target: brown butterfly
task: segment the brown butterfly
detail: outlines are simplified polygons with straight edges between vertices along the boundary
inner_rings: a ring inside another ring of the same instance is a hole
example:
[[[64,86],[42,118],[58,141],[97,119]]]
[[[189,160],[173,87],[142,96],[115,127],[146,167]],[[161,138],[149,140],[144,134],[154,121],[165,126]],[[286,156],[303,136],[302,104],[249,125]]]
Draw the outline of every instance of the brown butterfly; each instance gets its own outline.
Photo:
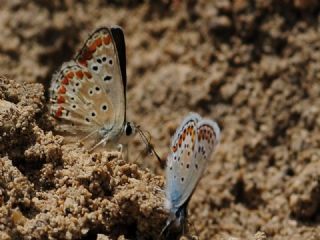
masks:
[[[125,42],[123,30],[119,26],[105,27],[97,29],[94,33],[89,36],[84,45],[75,58],[63,64],[58,72],[54,74],[51,82],[50,93],[50,110],[52,115],[61,121],[56,130],[80,137],[83,144],[92,150],[103,144],[107,143],[114,144],[118,142],[123,142],[121,138],[134,135],[135,132],[138,132],[142,140],[146,145],[148,152],[154,154],[161,163],[163,163],[155,151],[150,141],[143,132],[140,127],[126,120],[126,86],[127,82],[126,69],[126,59]]]
[[[59,71],[53,75],[50,90],[50,110],[52,115],[57,119],[61,120],[61,124],[57,126],[57,130],[76,136],[80,136],[83,143],[93,149],[102,144],[117,141],[120,137],[133,135],[136,129],[134,125],[126,120],[126,58],[124,34],[121,27],[103,27],[96,30],[86,41],[84,45],[75,58],[63,64]]]

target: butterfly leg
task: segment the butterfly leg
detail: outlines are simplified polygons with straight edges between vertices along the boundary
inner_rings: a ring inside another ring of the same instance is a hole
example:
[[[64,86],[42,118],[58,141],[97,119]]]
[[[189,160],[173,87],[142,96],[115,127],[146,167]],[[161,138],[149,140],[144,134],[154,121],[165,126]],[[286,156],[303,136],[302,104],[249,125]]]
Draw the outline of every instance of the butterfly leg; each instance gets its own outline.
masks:
[[[117,150],[122,153],[123,151],[123,145],[122,144],[118,144],[117,146]]]
[[[129,153],[128,144],[123,144],[125,145],[121,144],[118,144],[118,151],[122,153],[124,153],[125,159],[127,161],[129,160],[129,156],[128,158]]]
[[[95,149],[102,144],[106,144],[107,143],[109,139],[108,138],[104,138],[102,139],[92,147],[91,148],[90,150],[89,148],[89,152],[91,152]]]
[[[172,229],[172,224],[174,224],[175,218],[176,220],[175,216],[170,213],[166,222],[166,224],[163,228],[160,234],[159,239],[171,239],[170,236],[171,234],[170,233],[171,227]]]
[[[164,239],[162,238],[166,239],[168,236],[168,229],[172,222],[169,218],[166,223],[166,224],[162,230],[160,234],[159,239]]]
[[[80,140],[81,143],[85,141],[91,137],[95,134],[99,133],[98,132],[98,130],[96,130],[92,132],[87,135],[81,139]]]

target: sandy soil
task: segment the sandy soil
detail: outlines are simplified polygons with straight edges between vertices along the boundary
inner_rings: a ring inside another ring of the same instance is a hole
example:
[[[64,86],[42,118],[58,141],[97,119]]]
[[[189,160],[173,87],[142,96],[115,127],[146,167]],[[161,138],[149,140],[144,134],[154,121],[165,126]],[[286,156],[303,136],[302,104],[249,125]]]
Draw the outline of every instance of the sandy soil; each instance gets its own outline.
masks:
[[[129,162],[118,152],[106,151],[90,154],[78,144],[65,144],[62,137],[56,134],[46,106],[48,86],[53,72],[76,53],[89,33],[99,26],[115,24],[122,26],[126,33],[128,72],[128,117],[149,131],[157,151],[164,159],[168,151],[170,137],[186,114],[191,110],[217,120],[222,129],[222,141],[189,205],[190,234],[202,239],[280,239],[301,240],[320,239],[320,147],[320,35],[319,22],[320,4],[315,0],[222,0],[216,1],[198,0],[153,1],[149,3],[128,0],[106,1],[101,0],[87,1],[60,0],[56,1],[18,1],[2,0],[0,9],[0,94],[0,239],[156,239],[167,216],[163,209],[163,172],[154,158],[145,154],[143,145],[137,137],[129,144]]]

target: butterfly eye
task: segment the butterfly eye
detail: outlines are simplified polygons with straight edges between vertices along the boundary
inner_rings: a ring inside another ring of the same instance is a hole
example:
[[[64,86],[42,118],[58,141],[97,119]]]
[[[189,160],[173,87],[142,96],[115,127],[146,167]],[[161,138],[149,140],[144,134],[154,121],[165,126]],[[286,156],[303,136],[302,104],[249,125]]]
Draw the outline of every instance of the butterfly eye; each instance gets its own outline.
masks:
[[[129,136],[132,134],[133,130],[130,124],[131,123],[127,123],[125,130],[126,135]]]
[[[127,122],[124,127],[124,131],[127,137],[128,136],[133,135],[135,134],[137,129],[136,128],[134,124],[129,122]]]

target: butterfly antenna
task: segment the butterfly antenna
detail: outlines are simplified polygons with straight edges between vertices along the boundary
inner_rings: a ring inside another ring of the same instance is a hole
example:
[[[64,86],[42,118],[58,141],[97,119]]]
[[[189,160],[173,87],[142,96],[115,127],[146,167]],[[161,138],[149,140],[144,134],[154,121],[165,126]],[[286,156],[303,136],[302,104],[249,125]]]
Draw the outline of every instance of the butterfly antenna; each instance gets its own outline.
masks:
[[[137,129],[140,136],[142,140],[146,146],[147,152],[154,155],[156,157],[160,164],[163,169],[164,167],[164,165],[163,161],[160,157],[155,150],[153,145],[151,143],[150,138],[151,138],[149,133],[148,132],[149,138],[145,135],[145,133],[141,130],[140,126],[137,126]]]

